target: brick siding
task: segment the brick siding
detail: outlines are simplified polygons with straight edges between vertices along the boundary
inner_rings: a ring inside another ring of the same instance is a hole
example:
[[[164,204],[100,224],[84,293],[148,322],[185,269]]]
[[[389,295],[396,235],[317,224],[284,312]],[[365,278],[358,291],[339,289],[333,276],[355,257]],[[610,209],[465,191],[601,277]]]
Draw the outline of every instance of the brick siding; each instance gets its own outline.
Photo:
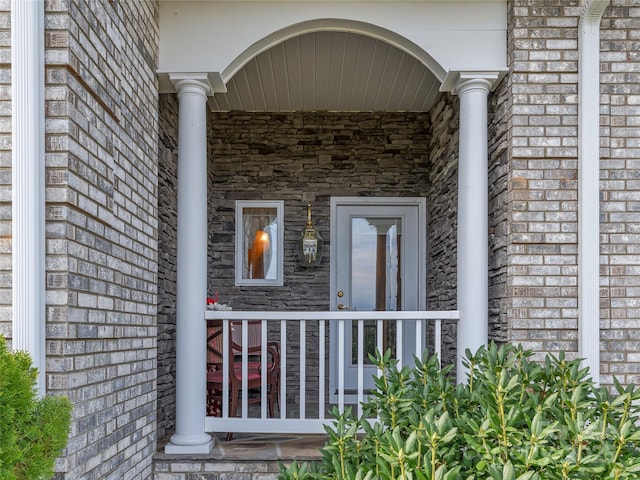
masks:
[[[11,19],[10,12],[11,4],[10,0],[2,0],[0,4],[0,335],[11,338],[12,308],[12,292],[11,288],[12,276],[11,272],[12,264],[11,246],[12,230],[11,218],[12,214],[11,193],[11,164],[12,160],[11,151],[12,140],[11,135],[11,42]]]
[[[570,357],[577,355],[578,321],[577,193],[578,23],[582,8],[577,1],[549,2],[512,1],[510,5],[509,45],[511,70],[511,90],[510,138],[511,162],[508,191],[510,238],[508,249],[508,317],[509,339],[541,352],[567,351]],[[601,349],[601,383],[612,385],[614,376],[624,383],[636,383],[640,377],[640,359],[637,352],[640,347],[638,246],[640,239],[637,235],[640,218],[637,214],[639,165],[638,160],[639,113],[637,107],[640,89],[639,58],[636,52],[640,29],[640,8],[622,0],[613,0],[605,11],[601,25],[601,134],[600,162],[601,256],[600,285]]]
[[[47,387],[50,392],[68,395],[74,406],[71,434],[66,451],[58,463],[59,479],[142,479],[151,476],[151,457],[156,447],[156,332],[158,151],[157,98],[158,5],[154,2],[73,2],[46,1],[46,97],[47,277]]]
[[[640,269],[640,118],[640,56],[637,51],[640,40],[640,5],[636,2],[613,0],[605,11],[601,26],[601,118],[600,180],[601,216],[601,276],[600,280],[601,354],[601,382],[612,385],[614,376],[625,384],[640,383]]]
[[[510,69],[509,146],[510,152],[507,193],[509,236],[507,255],[508,338],[538,352],[568,352],[570,358],[577,353],[577,84],[577,24],[581,9],[576,2],[548,2],[514,1],[510,3],[508,37]]]

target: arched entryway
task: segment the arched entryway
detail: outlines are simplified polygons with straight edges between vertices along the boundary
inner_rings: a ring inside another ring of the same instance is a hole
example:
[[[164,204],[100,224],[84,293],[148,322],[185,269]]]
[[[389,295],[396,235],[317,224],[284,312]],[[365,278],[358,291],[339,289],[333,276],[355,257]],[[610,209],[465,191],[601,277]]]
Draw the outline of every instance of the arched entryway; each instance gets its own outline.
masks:
[[[415,12],[392,13],[380,8],[387,2],[377,2],[377,12],[358,15],[355,8],[345,17],[377,17],[378,23],[350,18],[307,18],[318,14],[314,8],[297,7],[285,15],[264,17],[259,32],[272,25],[273,30],[256,39],[255,32],[244,36],[229,34],[237,42],[208,56],[205,50],[199,51],[202,67],[176,60],[174,69],[168,67],[172,62],[161,59],[161,80],[168,90],[174,87],[179,99],[178,242],[177,314],[176,432],[167,451],[197,453],[210,449],[209,438],[201,426],[204,415],[204,325],[202,315],[207,285],[207,142],[206,111],[242,110],[251,112],[316,111],[429,111],[438,97],[440,89],[459,94],[458,224],[457,237],[458,308],[461,312],[457,349],[473,348],[487,340],[487,315],[479,305],[487,305],[487,251],[481,246],[487,239],[487,95],[502,71],[502,64],[487,59],[492,57],[482,51],[494,47],[493,42],[482,42],[482,33],[475,44],[476,55],[468,53],[469,62],[453,70],[431,54],[425,36],[415,32],[416,25]],[[249,14],[239,10],[235,13],[248,24],[261,21],[260,12]],[[451,24],[451,31],[440,32],[441,41],[433,50],[439,52],[455,28]],[[453,47],[448,60],[457,62],[463,55]],[[453,20],[453,12],[434,11],[433,15]],[[284,19],[293,23],[275,28]],[[180,13],[187,18],[194,13],[187,10]],[[223,17],[232,19],[232,12],[225,11]],[[474,312],[474,318],[465,317],[464,312]],[[394,31],[388,25],[404,26]],[[228,51],[239,52],[231,59]],[[426,43],[421,46],[415,40],[419,38]],[[477,64],[480,57],[486,64]]]

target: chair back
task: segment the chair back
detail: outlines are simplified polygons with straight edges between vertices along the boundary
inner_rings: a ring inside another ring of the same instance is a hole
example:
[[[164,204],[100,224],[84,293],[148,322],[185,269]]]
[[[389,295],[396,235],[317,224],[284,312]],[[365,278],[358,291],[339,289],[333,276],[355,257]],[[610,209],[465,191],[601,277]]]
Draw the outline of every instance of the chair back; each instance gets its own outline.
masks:
[[[250,353],[259,351],[261,344],[261,322],[257,320],[247,322],[248,328],[248,350]],[[233,351],[234,355],[242,355],[242,330],[243,326],[242,322],[231,322],[231,328],[233,344]]]
[[[222,365],[222,361],[225,350],[223,347],[223,328],[221,320],[210,320],[207,324],[207,364]],[[228,350],[230,365],[234,362],[236,356],[242,355],[242,330],[243,326],[242,322],[230,322],[231,332]],[[261,321],[248,321],[248,351],[250,355],[254,355],[260,352],[261,346]]]
[[[207,362],[208,366],[221,368],[225,349],[223,347],[223,330],[222,321],[218,320],[209,320],[207,323]],[[228,359],[232,359],[230,355]]]

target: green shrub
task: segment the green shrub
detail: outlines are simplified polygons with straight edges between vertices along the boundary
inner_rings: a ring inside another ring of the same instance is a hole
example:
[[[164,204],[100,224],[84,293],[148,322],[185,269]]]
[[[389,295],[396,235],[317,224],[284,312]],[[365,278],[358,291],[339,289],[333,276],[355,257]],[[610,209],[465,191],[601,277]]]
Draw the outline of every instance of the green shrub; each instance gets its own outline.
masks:
[[[0,480],[24,480],[52,478],[55,459],[66,445],[71,417],[71,404],[67,398],[56,396],[46,396],[38,399],[36,388],[37,371],[32,365],[30,356],[23,352],[13,352],[9,350],[4,339],[0,335]]]
[[[346,479],[488,480],[625,479],[640,478],[640,431],[638,427],[638,403],[640,391],[632,386],[624,388],[616,381],[614,397],[603,387],[597,389],[578,360],[568,362],[563,355],[547,356],[543,364],[530,360],[532,353],[511,345],[499,347],[493,344],[473,354],[467,351],[466,360],[469,376],[467,385],[455,385],[450,374],[451,367],[441,369],[435,357],[426,357],[413,368],[398,369],[388,353],[374,360],[385,374],[376,379],[376,390],[365,404],[363,418],[357,420],[349,409],[341,415],[334,410],[335,421],[332,428],[327,428],[329,439],[322,451],[322,460],[317,463],[281,467],[280,480],[309,478]],[[379,417],[378,423],[370,424],[364,417]]]

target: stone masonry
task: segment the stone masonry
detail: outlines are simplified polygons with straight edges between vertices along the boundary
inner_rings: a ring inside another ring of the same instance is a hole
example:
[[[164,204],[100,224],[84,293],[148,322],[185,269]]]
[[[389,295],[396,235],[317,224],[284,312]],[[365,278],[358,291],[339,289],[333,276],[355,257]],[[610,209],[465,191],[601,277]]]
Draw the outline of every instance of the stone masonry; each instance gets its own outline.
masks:
[[[158,352],[157,378],[158,398],[158,440],[162,440],[175,432],[176,396],[176,348],[175,344],[176,322],[177,232],[177,155],[178,133],[178,100],[176,95],[160,95],[159,108],[159,121],[160,137],[159,144],[158,229],[159,233],[158,244]]]
[[[210,163],[212,180],[210,191],[210,247],[213,252],[210,270],[209,290],[218,292],[221,301],[240,309],[328,310],[329,304],[329,209],[331,196],[408,196],[429,197],[429,222],[443,221],[432,205],[446,203],[448,199],[432,198],[432,175],[437,179],[432,163],[439,166],[449,158],[431,158],[429,146],[432,117],[428,115],[396,113],[316,113],[250,114],[244,113],[214,114],[211,123]],[[234,287],[235,264],[234,257],[235,199],[276,199],[285,201],[285,285],[281,287]],[[312,202],[315,224],[326,242],[324,260],[319,268],[307,270],[297,265],[295,249],[306,220],[306,198]],[[455,280],[450,255],[430,262],[434,270],[449,272],[440,288],[445,290],[447,281]],[[430,233],[429,244],[436,246],[455,236],[450,227],[443,230],[427,228]],[[308,368],[313,369],[318,333],[312,329],[307,336]],[[299,372],[292,368],[287,370],[291,394],[294,402]],[[443,177],[437,184],[440,193],[455,191],[451,186],[451,178]],[[432,309],[441,304],[452,309],[451,301],[432,295]],[[442,115],[446,120],[451,113],[443,101]],[[449,127],[445,126],[444,137],[448,139]],[[429,282],[428,291],[436,283],[432,278]],[[310,393],[317,387],[306,385]],[[297,331],[287,335],[297,337]]]
[[[444,95],[430,114],[400,113],[269,113],[261,114],[237,112],[212,114],[209,124],[209,232],[209,293],[217,292],[221,303],[229,303],[236,309],[327,310],[329,305],[329,208],[331,196],[423,196],[428,198],[428,243],[431,247],[428,271],[427,301],[430,309],[450,309],[455,307],[455,229],[456,181],[457,121],[454,97]],[[235,200],[285,200],[285,258],[283,287],[235,287]],[[164,389],[159,401],[159,423],[170,425],[174,398],[169,373],[175,353],[171,348],[171,321],[175,321],[175,312],[171,311],[172,281],[175,275],[170,253],[175,243],[175,226],[163,226],[164,221],[175,223],[174,206],[161,213],[161,230],[168,235],[160,264],[161,289],[159,322],[163,322],[160,346],[159,388]],[[305,269],[296,264],[295,246],[306,222],[306,201],[312,202],[314,223],[325,240],[325,255],[321,265],[314,269]],[[177,104],[175,99],[161,98],[161,116],[164,133],[162,142],[168,151],[162,155],[161,171],[173,171],[175,160],[169,150],[175,147],[175,126],[171,123]],[[175,206],[174,177],[161,175],[161,203]],[[447,325],[444,330],[447,362],[455,359],[455,332]],[[296,390],[297,372],[289,368],[288,377],[293,403]],[[318,332],[310,328],[308,335],[309,348],[316,344]],[[308,353],[308,368],[315,368],[311,349]],[[307,385],[310,392],[318,386]],[[289,353],[295,357],[298,353],[292,349]],[[289,335],[297,335],[294,327]],[[166,325],[162,312],[166,310]]]
[[[151,477],[151,456],[156,448],[156,365],[158,141],[157,105],[158,3],[153,1],[117,2],[50,0],[45,2],[46,124],[46,356],[47,392],[69,396],[74,406],[69,443],[56,466],[58,480],[142,479]],[[10,207],[9,190],[6,186],[0,199],[2,212],[0,250],[1,287],[0,304],[10,305],[10,284],[6,272],[9,265]],[[9,1],[2,2],[2,51],[3,115],[9,115],[7,96]],[[2,184],[7,186],[10,160],[7,117],[2,118]],[[1,330],[11,336],[10,308],[0,309]]]

